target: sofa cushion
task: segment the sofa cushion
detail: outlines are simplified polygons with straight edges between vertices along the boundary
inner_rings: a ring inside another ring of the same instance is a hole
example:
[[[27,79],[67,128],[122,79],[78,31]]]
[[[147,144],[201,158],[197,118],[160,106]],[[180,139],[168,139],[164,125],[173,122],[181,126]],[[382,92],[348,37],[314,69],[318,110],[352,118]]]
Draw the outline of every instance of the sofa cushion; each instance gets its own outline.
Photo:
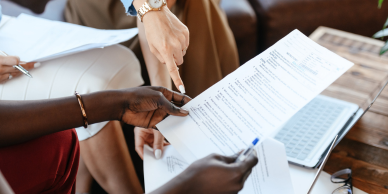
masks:
[[[345,31],[370,37],[376,32],[381,29],[388,15],[388,5],[383,4],[383,9],[377,9],[378,0],[249,0],[253,6],[257,14],[261,31],[259,37],[260,47],[261,51],[270,46],[293,30],[298,29],[305,34],[310,35],[318,26],[325,26]]]

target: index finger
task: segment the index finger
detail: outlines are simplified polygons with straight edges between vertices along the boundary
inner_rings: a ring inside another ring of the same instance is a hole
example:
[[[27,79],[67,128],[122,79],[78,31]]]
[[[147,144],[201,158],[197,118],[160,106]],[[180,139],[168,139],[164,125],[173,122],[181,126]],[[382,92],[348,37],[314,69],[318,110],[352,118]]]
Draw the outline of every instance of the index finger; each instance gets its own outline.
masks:
[[[177,68],[173,54],[172,53],[166,56],[163,56],[165,60],[167,68],[171,78],[172,78],[173,82],[177,88],[182,92],[180,93],[185,93],[184,85],[182,80],[179,74],[178,68]]]
[[[188,103],[191,99],[190,97],[184,94],[173,91],[163,87],[151,87],[155,90],[162,92],[162,93],[168,101],[173,102],[176,104],[180,104],[182,106]]]

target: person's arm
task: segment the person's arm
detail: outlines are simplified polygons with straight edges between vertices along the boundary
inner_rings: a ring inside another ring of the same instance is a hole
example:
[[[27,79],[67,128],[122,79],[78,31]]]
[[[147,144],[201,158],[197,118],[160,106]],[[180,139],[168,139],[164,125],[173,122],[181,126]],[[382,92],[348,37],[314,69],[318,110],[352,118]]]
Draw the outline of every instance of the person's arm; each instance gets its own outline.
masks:
[[[159,188],[149,194],[179,194],[183,193],[188,194],[206,193],[217,194],[237,194],[242,189],[247,178],[250,174],[253,167],[259,162],[255,151],[245,160],[239,163],[235,163],[237,156],[231,157],[227,157],[213,154],[197,161],[192,164],[180,174]]]
[[[139,87],[122,90],[116,90],[99,92],[90,94],[82,95],[82,99],[84,103],[88,122],[90,124],[110,120],[121,120],[128,124],[149,128],[155,128],[155,125],[162,120],[168,115],[184,116],[188,115],[188,111],[181,109],[170,102],[178,104],[182,102],[186,103],[191,99],[182,94],[160,87]],[[56,99],[35,101],[0,101],[0,147],[19,143],[49,134],[64,130],[81,126],[84,124],[81,112],[76,96],[69,97]]]
[[[185,93],[184,85],[180,77],[177,66],[183,64],[183,58],[189,45],[189,32],[187,27],[171,12],[167,6],[163,6],[161,11],[151,11],[145,14],[143,18],[144,29],[146,38],[148,42],[149,49],[162,64],[166,64],[167,70],[173,81],[176,87],[183,93]],[[133,0],[133,7],[137,10],[147,1],[145,0]],[[129,0],[122,0],[124,4]]]

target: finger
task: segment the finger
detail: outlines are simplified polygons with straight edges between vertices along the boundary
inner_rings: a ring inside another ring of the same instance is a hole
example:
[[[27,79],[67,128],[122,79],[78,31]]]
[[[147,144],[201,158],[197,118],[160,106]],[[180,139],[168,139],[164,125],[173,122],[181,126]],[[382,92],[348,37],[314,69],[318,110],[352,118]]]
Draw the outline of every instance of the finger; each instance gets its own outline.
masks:
[[[183,33],[178,36],[179,40],[181,48],[182,54],[182,58],[186,53],[186,47],[187,49],[186,44],[186,38],[184,34]],[[176,63],[179,65],[181,64]]]
[[[152,89],[157,91],[162,92],[162,93],[166,99],[174,103],[175,104],[182,106],[186,104],[190,101],[191,101],[191,98],[184,94],[173,91],[163,87],[151,87]]]
[[[10,79],[12,79],[19,76],[23,75],[23,73],[19,71],[17,72],[11,73],[12,78]]]
[[[233,163],[235,162],[238,156],[239,155],[234,154],[236,155],[230,156],[223,156],[219,159],[228,164]]]
[[[3,65],[7,65],[11,66],[19,64],[20,60],[19,57],[13,56],[8,56],[4,57],[0,57],[0,64]]]
[[[182,108],[180,108],[176,106],[164,97],[160,97],[158,105],[159,105],[158,109],[159,108],[166,112],[167,114],[177,116],[187,116],[189,113],[190,112]]]
[[[150,47],[150,51],[154,54],[155,58],[156,56],[158,60],[163,64],[165,64],[165,62],[162,56],[158,50],[154,47],[152,47],[154,46]]]
[[[0,68],[0,74],[6,74],[20,72],[20,71],[12,66],[6,65],[1,65]]]
[[[248,171],[249,171],[258,163],[258,159],[256,153],[256,152],[254,149],[253,152],[243,161],[239,163],[240,168],[245,175]]]
[[[173,58],[172,53],[170,56],[166,57],[164,57],[166,64],[167,68],[172,79],[176,87],[177,88],[179,89],[181,93],[185,93],[185,90],[183,82],[179,74],[178,68],[177,67],[175,63],[174,56]]]
[[[40,66],[40,63],[35,63],[31,62],[33,63],[22,63],[24,64],[21,63],[20,65],[27,70],[33,69],[34,68]],[[35,65],[36,64],[38,65]]]
[[[135,150],[142,159],[143,159],[144,153],[144,145],[146,144],[145,137],[143,134],[146,133],[152,134],[153,133],[152,129],[146,129],[138,127],[135,127],[134,131],[135,137]]]
[[[186,40],[185,44],[185,48],[184,48],[186,52],[189,46],[190,38],[190,34],[188,29],[187,26],[183,26],[185,27],[183,31],[183,33],[185,37],[185,42]]]
[[[174,44],[176,45],[174,49],[173,55],[175,60],[176,65],[178,66],[182,65],[184,61],[183,59],[183,55],[182,50],[184,49],[183,46],[183,44],[182,46],[179,42],[179,44]]]
[[[158,131],[153,129],[154,133],[154,141],[153,146],[155,157],[156,159],[160,159],[162,156],[162,152],[164,144],[164,136]]]
[[[6,82],[8,80],[9,76],[9,74],[1,74],[0,77],[0,83]]]

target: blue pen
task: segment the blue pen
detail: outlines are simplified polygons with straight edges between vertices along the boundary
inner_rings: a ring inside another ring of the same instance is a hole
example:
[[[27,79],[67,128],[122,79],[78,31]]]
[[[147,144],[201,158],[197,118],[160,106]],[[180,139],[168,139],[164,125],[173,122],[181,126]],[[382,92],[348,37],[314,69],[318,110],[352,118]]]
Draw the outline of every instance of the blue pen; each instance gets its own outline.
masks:
[[[251,143],[248,148],[243,151],[237,158],[235,162],[241,162],[245,160],[252,152],[255,149],[253,149],[255,145],[256,145],[259,140],[259,138],[255,138],[253,142],[252,141],[252,145]]]

